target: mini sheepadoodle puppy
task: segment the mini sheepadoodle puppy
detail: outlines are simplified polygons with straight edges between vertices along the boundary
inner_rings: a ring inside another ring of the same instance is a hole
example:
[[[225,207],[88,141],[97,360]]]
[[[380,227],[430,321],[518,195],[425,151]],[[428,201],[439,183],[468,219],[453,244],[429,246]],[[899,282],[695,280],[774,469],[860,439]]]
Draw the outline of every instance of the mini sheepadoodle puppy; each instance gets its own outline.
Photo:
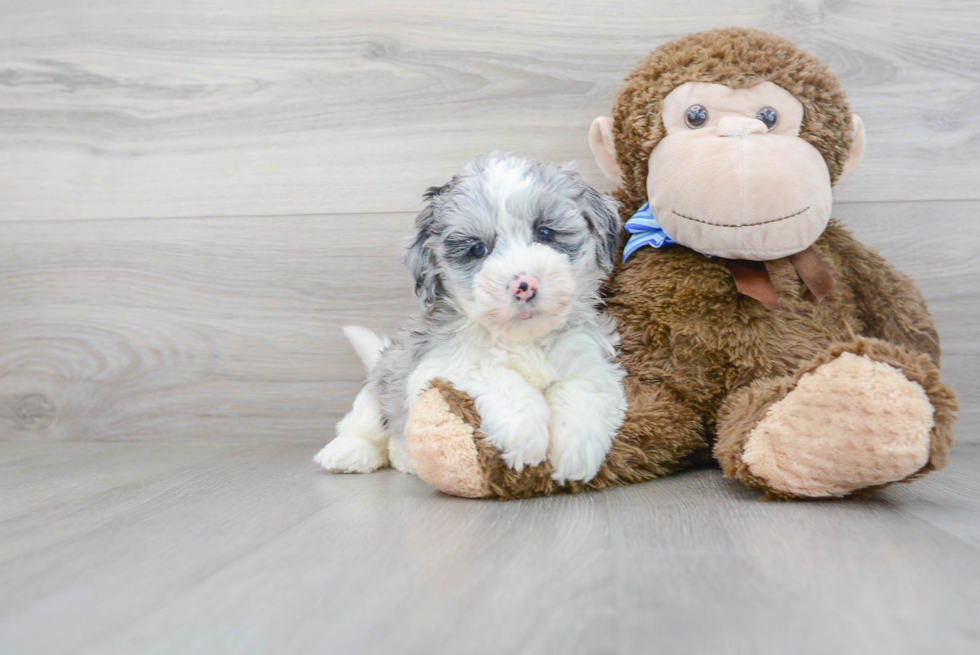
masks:
[[[599,286],[611,269],[619,229],[615,202],[596,193],[576,172],[539,162],[493,152],[470,163],[445,186],[432,188],[425,194],[428,204],[416,220],[417,234],[405,258],[424,310],[390,342],[361,327],[344,329],[370,373],[349,414],[337,426],[337,436],[314,457],[321,466],[334,472],[371,472],[389,463],[400,471],[412,472],[405,449],[404,430],[411,406],[434,378],[443,378],[473,398],[482,419],[481,429],[513,470],[550,460],[554,479],[588,481],[596,474],[626,413],[621,369],[614,359],[618,339],[613,321],[600,310]]]

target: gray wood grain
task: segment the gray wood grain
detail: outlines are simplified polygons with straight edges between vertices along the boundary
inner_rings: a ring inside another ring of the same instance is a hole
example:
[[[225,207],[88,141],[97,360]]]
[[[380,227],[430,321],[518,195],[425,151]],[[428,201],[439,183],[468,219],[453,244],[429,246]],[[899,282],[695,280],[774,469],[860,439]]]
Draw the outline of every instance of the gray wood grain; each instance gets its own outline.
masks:
[[[327,442],[335,422],[348,410],[363,378],[363,369],[339,330],[344,324],[362,324],[389,334],[417,308],[401,261],[403,240],[412,233],[413,215],[397,215],[81,221],[30,221],[0,224],[0,440],[226,440]],[[955,435],[962,441],[980,440],[980,385],[975,374],[980,362],[975,326],[980,322],[980,292],[974,281],[980,278],[980,202],[840,204],[834,212],[864,240],[913,276],[925,293],[943,338],[945,379],[958,391],[964,408]]]
[[[0,223],[0,439],[154,439],[327,441],[336,421],[348,408],[365,374],[339,329],[346,324],[365,324],[389,333],[416,308],[409,278],[401,263],[401,239],[411,231],[412,215],[372,216]]]
[[[662,652],[731,653],[770,653],[895,652],[899,653],[974,652],[980,645],[980,632],[972,609],[960,614],[952,606],[960,602],[973,604],[980,588],[980,567],[976,547],[923,518],[922,504],[943,505],[949,495],[970,497],[942,513],[970,527],[979,524],[977,489],[958,485],[954,477],[940,473],[929,487],[916,489],[915,484],[887,490],[871,501],[751,504],[755,494],[715,474],[696,473],[667,479],[652,492],[645,486],[623,489],[627,502],[609,500],[614,550],[626,561],[619,579],[619,599],[629,610],[621,628],[623,652],[641,652],[655,639]],[[977,473],[976,445],[956,452],[952,469],[975,481]]]
[[[90,653],[557,653],[974,653],[980,645],[975,609],[980,598],[980,453],[976,444],[955,449],[949,468],[913,484],[890,488],[871,501],[757,504],[754,494],[710,469],[603,493],[502,503],[448,498],[413,477],[389,470],[365,476],[328,475],[309,461],[316,447],[301,444],[75,443],[2,443],[0,458],[0,648],[5,654]]]
[[[61,0],[6,0],[0,10],[0,220],[270,215],[414,211],[422,189],[449,176],[473,156],[496,148],[556,161],[577,159],[590,180],[601,182],[586,144],[589,121],[609,110],[615,89],[636,60],[667,39],[695,30],[737,24],[772,29],[817,52],[843,79],[855,111],[863,116],[870,135],[866,161],[839,191],[842,201],[980,199],[980,115],[974,110],[980,87],[980,14],[971,0],[866,0],[857,2],[672,0],[651,5],[643,0],[595,1],[497,2],[453,0],[408,5],[383,0],[330,2],[235,0],[72,3]]]

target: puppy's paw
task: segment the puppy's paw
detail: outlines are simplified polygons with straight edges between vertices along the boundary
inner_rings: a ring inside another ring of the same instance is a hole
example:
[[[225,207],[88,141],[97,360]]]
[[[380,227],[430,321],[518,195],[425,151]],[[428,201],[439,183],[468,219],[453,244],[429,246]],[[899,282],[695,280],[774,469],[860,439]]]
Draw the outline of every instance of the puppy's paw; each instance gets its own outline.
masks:
[[[387,465],[387,450],[383,451],[364,439],[347,436],[338,436],[315,455],[314,461],[328,471],[340,473],[369,473]]]
[[[410,462],[404,439],[397,439],[391,438],[388,443],[388,459],[391,466],[397,470],[404,473],[415,474]]]
[[[551,476],[555,481],[562,484],[568,481],[577,481],[588,482],[597,474],[611,445],[611,438],[598,438],[584,426],[563,420],[552,426],[550,446],[548,452],[548,459],[553,469]]]
[[[615,398],[611,398],[608,394],[590,392],[572,385],[555,388],[548,398],[551,405],[550,440],[548,459],[552,467],[552,477],[556,482],[579,481],[587,482],[596,475],[611,447],[612,441],[622,423],[625,412]]]
[[[513,436],[508,437],[514,445],[502,447],[501,456],[509,468],[519,472],[526,466],[535,466],[546,460],[548,450],[549,436],[546,424],[541,426],[536,425],[525,425],[518,421],[514,424]]]
[[[549,440],[548,425],[550,410],[541,394],[527,386],[507,392],[492,392],[476,398],[475,404],[482,418],[481,428],[488,442],[501,452],[501,456],[509,468],[519,472],[526,466],[535,466],[544,461],[547,456]]]

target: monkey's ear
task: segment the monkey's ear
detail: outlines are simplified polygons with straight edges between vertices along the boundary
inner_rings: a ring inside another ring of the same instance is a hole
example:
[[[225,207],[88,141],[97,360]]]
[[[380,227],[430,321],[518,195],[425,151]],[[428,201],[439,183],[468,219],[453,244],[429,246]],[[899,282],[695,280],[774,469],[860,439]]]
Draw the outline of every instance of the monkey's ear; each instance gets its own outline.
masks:
[[[437,289],[438,278],[432,258],[432,253],[428,241],[432,235],[431,229],[435,222],[438,213],[431,199],[439,194],[440,188],[432,187],[425,196],[431,203],[417,216],[416,223],[417,233],[408,248],[405,259],[405,263],[415,281],[415,292],[425,307],[435,300]]]
[[[852,144],[849,152],[849,156],[842,171],[837,180],[838,184],[848,177],[858,165],[863,156],[865,148],[865,132],[862,119],[857,114],[852,114],[853,130]]]
[[[622,182],[622,174],[618,164],[612,132],[613,121],[611,117],[600,116],[594,120],[590,127],[589,138],[590,146],[598,166],[605,176],[618,185]]]

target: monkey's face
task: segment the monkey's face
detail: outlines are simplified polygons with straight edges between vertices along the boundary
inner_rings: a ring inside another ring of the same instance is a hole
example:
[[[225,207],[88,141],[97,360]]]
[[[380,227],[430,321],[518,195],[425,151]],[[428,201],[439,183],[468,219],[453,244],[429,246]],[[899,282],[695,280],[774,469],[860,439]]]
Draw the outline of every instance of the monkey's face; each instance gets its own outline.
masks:
[[[771,260],[804,250],[820,236],[829,221],[832,201],[830,174],[821,153],[799,136],[804,107],[792,94],[770,82],[737,91],[718,84],[691,82],[679,86],[665,97],[662,116],[666,135],[650,153],[647,189],[650,206],[665,232],[677,242],[705,254],[738,259]]]
[[[820,236],[829,221],[832,202],[831,178],[824,156],[800,135],[805,106],[786,90],[768,81],[749,88],[733,89],[718,83],[690,82],[680,85],[664,97],[661,117],[665,134],[649,155],[646,188],[649,204],[662,229],[676,242],[705,254],[735,259],[772,260],[803,251]],[[590,137],[600,168],[614,179],[620,178],[612,136],[612,120],[602,117],[594,123]],[[855,136],[850,158],[840,180],[855,166],[863,150],[863,130],[860,120],[854,115]]]

